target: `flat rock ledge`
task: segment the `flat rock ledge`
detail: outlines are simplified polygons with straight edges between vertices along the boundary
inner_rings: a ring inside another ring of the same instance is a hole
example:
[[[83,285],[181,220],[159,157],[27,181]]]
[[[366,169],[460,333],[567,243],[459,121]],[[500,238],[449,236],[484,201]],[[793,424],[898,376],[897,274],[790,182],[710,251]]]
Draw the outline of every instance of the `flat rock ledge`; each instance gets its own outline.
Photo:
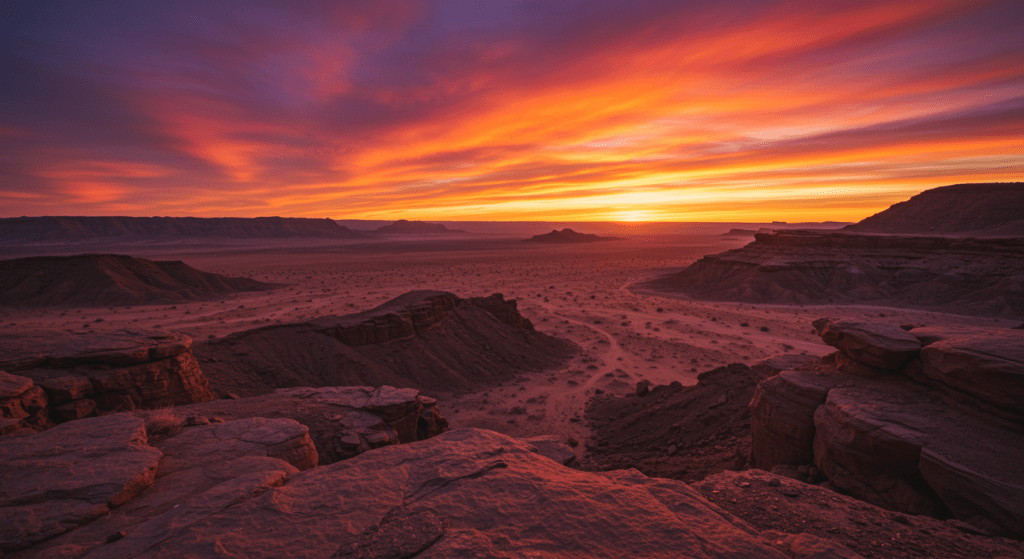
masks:
[[[215,396],[191,351],[192,339],[185,335],[161,331],[123,331],[62,335],[22,333],[0,335],[0,371],[0,400],[0,434],[12,433],[22,429],[41,430],[66,421],[108,413],[145,408],[156,408],[214,400]]]
[[[63,556],[97,558],[234,556],[254,558],[347,557],[521,557],[526,556],[711,558],[860,557],[844,547],[806,534],[784,544],[785,554],[759,532],[708,501],[684,482],[646,477],[633,470],[591,473],[569,469],[538,453],[536,446],[489,431],[461,428],[422,442],[377,449],[346,461],[298,473],[262,470],[222,483],[155,517],[133,525],[124,525],[116,542],[77,547],[71,543],[74,533],[59,538],[38,554],[74,551]],[[814,556],[813,550],[833,553]]]
[[[186,427],[173,437],[147,439],[147,425],[142,419],[125,413],[73,421],[30,436],[0,439],[0,507],[0,551],[9,552],[31,547],[22,556],[81,557],[126,532],[155,534],[172,532],[177,524],[284,482],[289,476],[316,466],[317,454],[306,427],[290,419],[255,418]]]
[[[163,453],[149,446],[143,420],[125,415],[112,415],[85,421],[71,422],[28,437],[11,437],[0,439],[0,525],[0,551],[9,552],[57,536],[103,515],[137,495],[153,483]]]
[[[1023,330],[986,328],[942,329],[822,319],[814,323],[823,340],[840,350],[821,359],[812,370],[784,371],[759,383],[751,402],[752,466],[767,470],[782,466],[813,466],[817,479],[865,501],[887,509],[912,514],[956,519],[989,534],[1024,539],[1024,483],[1019,472],[1024,459],[1024,338]]]

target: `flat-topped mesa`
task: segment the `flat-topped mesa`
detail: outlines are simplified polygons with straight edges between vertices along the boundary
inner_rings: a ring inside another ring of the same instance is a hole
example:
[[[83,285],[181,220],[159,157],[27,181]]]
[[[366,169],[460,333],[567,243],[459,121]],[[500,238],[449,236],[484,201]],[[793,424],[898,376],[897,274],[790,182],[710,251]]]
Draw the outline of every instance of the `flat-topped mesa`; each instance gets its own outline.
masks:
[[[305,386],[393,385],[398,387],[447,391],[464,391],[511,379],[520,374],[560,365],[577,349],[573,344],[536,331],[532,323],[519,313],[515,300],[505,300],[501,294],[463,299],[451,293],[424,290],[407,293],[368,311],[350,315],[318,317],[302,323],[276,325],[236,333],[221,339],[198,344],[195,351],[209,380],[217,391],[252,396],[283,388]]]
[[[556,229],[546,234],[535,235],[529,239],[525,239],[523,242],[563,244],[589,243],[593,242],[623,240],[621,238],[615,237],[604,237],[593,234],[580,233],[568,228],[565,228],[560,231]]]
[[[813,323],[824,341],[840,351],[822,358],[814,370],[784,371],[759,383],[750,404],[752,441],[751,464],[766,470],[779,465],[812,464],[835,486],[859,498],[888,509],[943,518],[951,516],[988,532],[1024,539],[1024,485],[1020,485],[1019,466],[1024,459],[1024,333],[1015,329],[906,327],[823,318]]]
[[[0,335],[0,370],[5,370],[0,379],[0,410],[4,421],[0,430],[11,431],[23,428],[43,429],[64,421],[100,414],[144,408],[154,408],[208,401],[216,398],[191,351],[192,339],[185,335],[161,331],[121,331],[58,335],[43,332],[22,332]]]
[[[813,231],[774,231],[755,234],[755,241],[741,248],[703,257],[683,270],[648,283],[654,289],[681,292],[695,299],[757,303],[820,304],[869,304],[923,309],[986,316],[1022,317],[1024,310],[1024,238],[972,238],[901,236],[860,233]]]

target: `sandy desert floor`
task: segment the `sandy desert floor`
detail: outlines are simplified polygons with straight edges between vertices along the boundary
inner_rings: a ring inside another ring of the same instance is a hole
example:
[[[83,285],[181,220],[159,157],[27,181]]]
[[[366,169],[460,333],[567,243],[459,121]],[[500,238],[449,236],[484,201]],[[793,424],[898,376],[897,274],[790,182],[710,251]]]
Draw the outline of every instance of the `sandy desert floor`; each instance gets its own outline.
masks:
[[[518,301],[520,311],[541,331],[575,342],[583,351],[562,369],[540,372],[475,395],[434,394],[452,427],[482,427],[518,437],[551,433],[585,442],[590,434],[581,420],[586,402],[598,390],[621,394],[633,391],[637,382],[694,384],[698,373],[733,361],[751,364],[770,355],[789,352],[822,355],[833,351],[815,335],[810,321],[825,316],[863,317],[894,323],[1017,325],[1011,321],[878,307],[797,306],[699,302],[636,288],[636,284],[680,269],[704,255],[742,246],[749,239],[729,239],[713,236],[664,236],[580,245],[541,246],[501,239],[429,239],[373,242],[277,243],[269,246],[181,247],[144,246],[88,248],[94,252],[115,252],[161,260],[181,260],[200,270],[286,284],[284,288],[212,301],[183,304],[90,309],[0,310],[0,328],[63,332],[140,327],[183,331],[198,341],[264,325],[367,310],[407,291],[418,289],[446,290],[465,298],[499,292]]]

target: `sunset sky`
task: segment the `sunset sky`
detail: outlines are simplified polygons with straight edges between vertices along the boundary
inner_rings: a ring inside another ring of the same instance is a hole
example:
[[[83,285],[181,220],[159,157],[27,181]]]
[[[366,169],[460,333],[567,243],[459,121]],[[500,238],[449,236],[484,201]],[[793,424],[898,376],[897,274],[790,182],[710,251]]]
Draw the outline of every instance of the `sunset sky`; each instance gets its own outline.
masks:
[[[1024,2],[933,0],[904,2],[607,0],[397,0],[7,1],[0,2],[0,216],[39,215],[295,216],[374,219],[772,221],[858,220],[928,188],[962,182],[1016,181],[1024,177]]]

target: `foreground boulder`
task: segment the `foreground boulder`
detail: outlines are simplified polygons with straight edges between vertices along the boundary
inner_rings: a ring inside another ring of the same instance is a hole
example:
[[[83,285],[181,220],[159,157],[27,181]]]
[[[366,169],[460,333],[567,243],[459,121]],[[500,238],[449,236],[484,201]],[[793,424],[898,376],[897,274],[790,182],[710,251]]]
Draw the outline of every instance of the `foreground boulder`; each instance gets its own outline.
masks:
[[[559,366],[578,349],[573,344],[534,330],[533,324],[519,313],[515,300],[505,300],[501,294],[463,299],[451,293],[435,291],[413,291],[365,312],[348,315],[319,317],[303,323],[264,327],[242,332],[196,346],[195,351],[207,377],[217,392],[251,396],[268,393],[278,388],[335,386],[384,385],[435,391],[467,391],[510,380],[522,374]]]
[[[192,339],[185,335],[160,331],[121,331],[61,335],[57,337],[44,333],[10,333],[0,336],[0,369],[6,369],[7,374],[0,373],[0,414],[5,422],[0,424],[0,431],[12,431],[24,428],[39,430],[62,422],[105,413],[188,404],[213,400],[215,396],[191,351]]]
[[[31,556],[54,554],[65,557],[78,557],[143,523],[153,528],[180,521],[184,511],[224,505],[262,488],[281,483],[290,475],[317,464],[317,453],[305,427],[290,419],[253,418],[185,428],[173,438],[148,437],[153,424],[124,413],[66,423],[43,433],[0,440],[0,520],[0,550],[7,552],[35,545],[25,553]],[[187,502],[192,509],[181,509]]]
[[[819,319],[812,323],[826,344],[835,347],[856,361],[886,370],[895,370],[900,368],[912,357],[917,355],[921,348],[920,340],[903,329],[892,325],[842,320]]]
[[[148,445],[144,423],[139,419],[121,414],[86,421],[72,422],[33,436],[5,438],[0,441],[0,551],[11,551],[51,538],[108,513],[110,509],[124,503],[141,492],[153,483],[162,453]]]
[[[810,371],[785,371],[760,383],[751,401],[752,464],[765,470],[784,464],[814,466],[832,485],[878,506],[903,512],[955,518],[990,533],[1024,538],[1024,488],[1019,473],[1024,457],[1024,416],[1018,413],[1013,395],[1020,389],[1024,361],[1018,361],[1019,345],[1017,330],[1001,329],[927,330],[902,335],[893,327],[824,320],[814,322],[824,340],[841,350],[824,358]],[[902,353],[915,343],[926,344],[918,355]],[[895,362],[905,363],[893,370]]]

